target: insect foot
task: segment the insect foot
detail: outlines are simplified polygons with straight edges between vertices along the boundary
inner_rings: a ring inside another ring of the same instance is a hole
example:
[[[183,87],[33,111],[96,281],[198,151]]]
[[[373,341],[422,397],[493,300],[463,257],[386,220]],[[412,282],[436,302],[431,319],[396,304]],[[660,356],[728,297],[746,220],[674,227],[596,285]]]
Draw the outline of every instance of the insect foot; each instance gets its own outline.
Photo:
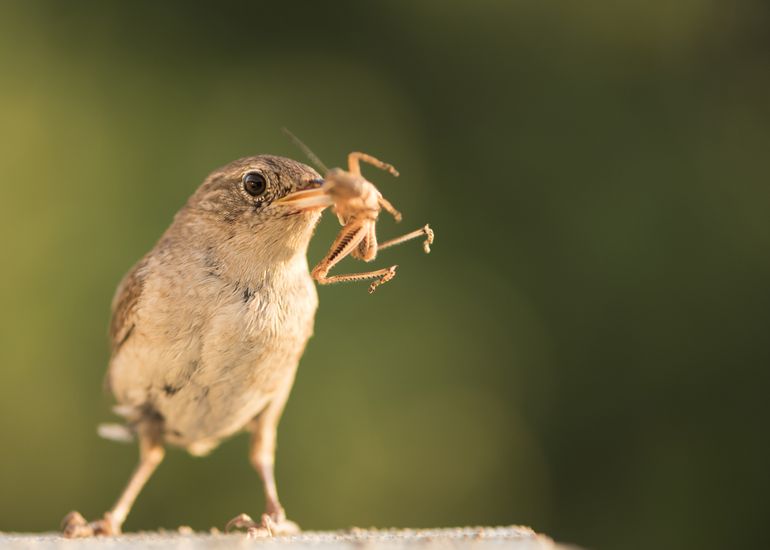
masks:
[[[430,245],[432,245],[434,241],[434,233],[427,223],[423,229],[424,233],[425,231],[426,239],[423,244],[423,248],[426,254],[430,253],[431,249],[430,250]]]
[[[377,287],[391,280],[395,277],[398,264],[390,267],[387,271],[380,279],[373,281],[370,285],[369,290],[369,294],[374,293]]]

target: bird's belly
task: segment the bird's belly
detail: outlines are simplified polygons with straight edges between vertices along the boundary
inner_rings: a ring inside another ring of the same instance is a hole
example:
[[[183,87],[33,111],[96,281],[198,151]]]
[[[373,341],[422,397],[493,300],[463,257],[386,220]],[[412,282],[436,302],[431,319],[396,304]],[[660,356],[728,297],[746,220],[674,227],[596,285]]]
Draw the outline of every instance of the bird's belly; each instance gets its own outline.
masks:
[[[204,448],[241,429],[267,405],[281,384],[294,374],[297,360],[285,353],[268,352],[256,353],[253,348],[232,348],[215,361],[202,362],[202,366],[177,390],[174,386],[162,388],[155,398],[154,409],[163,416],[165,439],[170,443],[184,447],[195,446]]]
[[[241,429],[263,409],[283,384],[291,384],[301,355],[311,333],[317,302],[316,290],[308,280],[300,280],[294,287],[264,288],[250,292],[225,293],[204,312],[197,312],[197,317],[205,320],[199,327],[188,330],[189,320],[181,330],[174,318],[168,318],[165,331],[178,334],[174,345],[161,348],[151,339],[138,334],[122,360],[142,365],[142,377],[134,377],[128,389],[138,398],[129,398],[132,404],[146,406],[163,417],[164,437],[168,443],[185,447],[195,454],[201,454],[212,448],[222,439]],[[115,391],[120,402],[121,394],[128,395],[126,391]]]

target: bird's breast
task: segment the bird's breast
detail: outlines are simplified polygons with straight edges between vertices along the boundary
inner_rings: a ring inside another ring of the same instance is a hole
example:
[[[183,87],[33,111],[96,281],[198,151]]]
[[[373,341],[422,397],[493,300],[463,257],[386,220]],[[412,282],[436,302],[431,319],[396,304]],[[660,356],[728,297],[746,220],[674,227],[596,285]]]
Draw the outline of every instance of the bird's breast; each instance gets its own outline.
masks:
[[[135,332],[119,355],[113,358],[113,383],[119,401],[152,409],[164,417],[166,439],[171,443],[187,447],[202,442],[214,442],[239,430],[264,408],[281,385],[292,378],[307,341],[311,335],[318,302],[316,290],[308,273],[306,259],[296,264],[258,271],[255,276],[241,279],[231,278],[220,272],[185,273],[189,284],[169,287],[168,281],[157,284],[164,292],[154,291],[153,282],[149,281]]]

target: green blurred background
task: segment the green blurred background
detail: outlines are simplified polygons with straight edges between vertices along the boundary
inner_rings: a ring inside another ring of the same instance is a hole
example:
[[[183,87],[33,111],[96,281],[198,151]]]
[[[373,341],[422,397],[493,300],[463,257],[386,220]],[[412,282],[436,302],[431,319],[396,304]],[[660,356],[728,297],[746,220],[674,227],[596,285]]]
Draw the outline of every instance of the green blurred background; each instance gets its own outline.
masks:
[[[101,384],[108,357],[106,334],[111,296],[122,274],[151,247],[181,204],[211,170],[239,156],[270,152],[305,160],[279,130],[289,126],[329,164],[341,164],[348,150],[365,150],[397,165],[402,178],[368,172],[406,218],[400,228],[385,218],[378,228],[382,238],[431,222],[438,235],[433,254],[424,257],[418,244],[383,253],[378,265],[401,264],[398,278],[370,298],[363,284],[321,288],[316,327],[279,432],[278,482],[289,515],[307,529],[521,523],[588,548],[768,548],[767,502],[770,486],[766,399],[770,353],[770,11],[765,1],[411,1],[326,3],[58,2],[2,2],[0,36],[0,530],[52,530],[71,508],[94,518],[112,504],[134,465],[137,450],[97,438],[96,423],[113,420]],[[221,526],[238,512],[260,513],[262,489],[246,458],[247,438],[240,435],[203,460],[172,451],[139,499],[126,529]],[[327,214],[311,247],[310,261],[318,261],[339,227]]]

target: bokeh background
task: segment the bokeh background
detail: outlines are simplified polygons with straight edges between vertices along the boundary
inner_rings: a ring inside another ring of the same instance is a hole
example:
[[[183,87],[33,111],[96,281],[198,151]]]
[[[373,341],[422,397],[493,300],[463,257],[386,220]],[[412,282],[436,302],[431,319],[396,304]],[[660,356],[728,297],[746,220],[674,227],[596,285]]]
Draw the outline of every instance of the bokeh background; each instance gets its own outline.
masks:
[[[320,3],[67,2],[3,1],[0,26],[0,530],[52,530],[71,508],[94,518],[111,505],[135,464],[136,448],[98,439],[96,423],[114,420],[101,384],[108,357],[106,338],[110,298],[122,274],[151,247],[182,203],[209,171],[239,156],[268,152],[304,159],[279,130],[287,125],[331,165],[340,164],[349,150],[362,149],[397,165],[403,177],[368,173],[406,217],[400,228],[385,218],[378,228],[384,238],[430,222],[438,235],[433,254],[425,257],[417,244],[383,253],[378,265],[401,264],[398,278],[371,297],[363,284],[319,288],[322,307],[280,430],[277,473],[283,501],[292,518],[308,529],[520,523],[588,548],[768,548],[768,392],[770,354],[770,12],[765,1],[397,1]],[[261,513],[262,489],[246,458],[247,438],[240,435],[203,460],[172,451],[140,497],[126,529],[220,526],[238,512]],[[338,228],[327,215],[312,244],[310,262],[320,259]]]

